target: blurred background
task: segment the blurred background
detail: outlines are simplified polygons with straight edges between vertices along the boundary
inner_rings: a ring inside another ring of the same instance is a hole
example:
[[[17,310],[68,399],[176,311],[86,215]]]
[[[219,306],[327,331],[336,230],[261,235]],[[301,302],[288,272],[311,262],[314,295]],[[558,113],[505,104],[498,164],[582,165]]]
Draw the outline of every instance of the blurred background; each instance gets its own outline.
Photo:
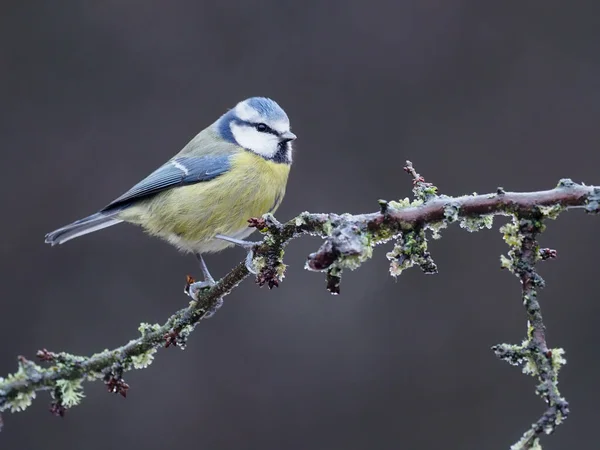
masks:
[[[125,224],[52,248],[43,243],[44,233],[98,210],[168,159],[192,137],[240,99],[255,95],[271,96],[285,108],[299,137],[287,196],[277,215],[283,221],[303,211],[367,213],[377,209],[377,198],[396,199],[410,195],[411,180],[402,170],[406,158],[445,194],[552,188],[561,177],[600,185],[600,54],[600,4],[596,1],[543,1],[522,2],[411,0],[120,1],[3,1],[0,11],[0,202],[2,206],[0,272],[0,375],[15,371],[18,354],[33,358],[40,347],[86,355],[122,344],[136,336],[139,322],[161,322],[188,302],[182,291],[186,274],[200,274],[195,260]],[[228,298],[218,314],[195,329],[186,350],[162,350],[151,367],[125,376],[131,388],[126,399],[107,393],[103,383],[86,384],[86,400],[60,420],[48,413],[49,397],[42,393],[26,413],[5,414],[0,446],[7,449],[201,448],[206,449],[507,449],[546,407],[534,393],[535,380],[496,358],[489,347],[500,342],[519,343],[526,332],[518,279],[499,268],[499,255],[507,250],[496,228],[504,221],[496,220],[494,230],[471,234],[454,226],[429,246],[441,273],[430,277],[413,268],[395,281],[387,273],[386,248],[377,247],[373,260],[343,278],[342,295],[333,297],[325,290],[324,275],[303,271],[304,258],[321,244],[315,237],[295,240],[286,251],[287,277],[278,290],[261,289],[248,280]],[[561,373],[561,390],[571,403],[572,416],[545,444],[544,449],[597,448],[600,311],[597,290],[600,219],[574,210],[550,224],[540,243],[558,250],[559,259],[539,265],[548,285],[541,297],[551,347],[565,347],[568,363]],[[223,275],[245,256],[241,249],[233,249],[207,259],[214,275]]]

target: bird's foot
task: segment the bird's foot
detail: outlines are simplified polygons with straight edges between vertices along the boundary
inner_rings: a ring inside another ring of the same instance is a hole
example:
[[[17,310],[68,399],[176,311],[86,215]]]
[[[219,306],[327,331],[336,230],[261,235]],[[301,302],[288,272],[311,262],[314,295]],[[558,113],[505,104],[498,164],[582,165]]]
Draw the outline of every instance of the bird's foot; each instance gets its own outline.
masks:
[[[245,262],[246,267],[252,274],[256,275],[258,272],[253,262],[254,256],[254,248],[262,242],[258,241],[249,241],[238,239],[218,234],[214,237],[232,243],[243,248],[247,250],[247,254]]]
[[[203,258],[199,253],[195,255],[199,261],[202,272],[205,280],[197,282],[190,276],[187,277],[187,281],[184,292],[193,299],[196,300],[202,292],[213,287],[216,283],[209,271]],[[219,298],[214,306],[205,312],[202,318],[205,319],[212,317],[223,304],[223,299]]]
[[[188,280],[184,289],[184,293],[196,300],[198,295],[203,291],[209,289],[216,284],[214,280],[208,281],[202,281],[196,282],[192,277],[188,275]]]
[[[193,299],[196,300],[201,292],[205,290],[209,289],[216,284],[214,280],[206,281],[195,282],[192,277],[188,276],[188,281],[185,288],[184,292]],[[224,302],[223,298],[219,298],[216,303],[212,308],[208,309],[202,317],[202,319],[207,319],[212,317],[222,306]]]

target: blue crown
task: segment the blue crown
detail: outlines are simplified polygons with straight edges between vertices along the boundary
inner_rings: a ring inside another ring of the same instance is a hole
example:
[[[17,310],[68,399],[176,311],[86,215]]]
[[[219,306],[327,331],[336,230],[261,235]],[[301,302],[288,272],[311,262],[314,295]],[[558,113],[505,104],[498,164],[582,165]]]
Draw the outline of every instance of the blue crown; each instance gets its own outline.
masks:
[[[253,97],[246,100],[247,103],[264,117],[272,121],[289,120],[287,115],[281,107],[273,100],[268,98],[262,97]]]

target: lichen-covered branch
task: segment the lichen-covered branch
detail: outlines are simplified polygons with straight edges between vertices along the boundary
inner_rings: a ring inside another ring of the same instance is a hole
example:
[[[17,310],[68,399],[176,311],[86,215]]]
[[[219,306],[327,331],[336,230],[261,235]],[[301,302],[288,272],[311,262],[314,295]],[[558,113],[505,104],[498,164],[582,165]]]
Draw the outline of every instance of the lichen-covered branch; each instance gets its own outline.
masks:
[[[555,219],[561,211],[571,208],[581,208],[590,213],[598,213],[600,209],[600,188],[576,183],[568,179],[561,180],[555,188],[544,191],[521,193],[506,192],[501,188],[490,194],[453,197],[438,194],[438,189],[418,174],[408,161],[405,169],[413,178],[415,200],[379,201],[380,211],[361,215],[304,213],[285,223],[280,223],[271,215],[249,220],[249,226],[256,228],[265,236],[255,247],[252,263],[258,285],[273,288],[282,281],[286,267],[283,261],[284,248],[290,240],[305,234],[321,236],[325,241],[317,251],[309,255],[306,264],[308,270],[325,272],[328,291],[339,294],[342,274],[347,269],[353,270],[370,258],[376,245],[395,240],[395,246],[386,255],[390,262],[390,272],[394,277],[415,264],[426,273],[437,273],[437,268],[428,250],[428,232],[435,239],[440,238],[440,231],[455,222],[470,232],[492,227],[494,215],[510,216],[514,220],[500,229],[511,251],[502,258],[502,265],[519,277],[523,287],[522,297],[528,318],[527,337],[520,346],[503,344],[494,347],[495,354],[512,364],[521,366],[524,372],[537,376],[540,382],[536,391],[548,404],[548,409],[512,449],[539,449],[539,437],[543,432],[551,433],[568,414],[568,405],[557,389],[558,368],[565,362],[562,349],[548,349],[545,337],[545,330],[537,295],[544,282],[535,270],[535,262],[556,257],[555,250],[538,248],[537,237],[543,230],[546,219]],[[0,411],[20,411],[29,406],[39,391],[48,390],[52,397],[51,412],[60,416],[83,399],[83,381],[103,380],[109,391],[125,397],[129,388],[123,377],[127,371],[148,367],[159,348],[175,346],[183,349],[189,335],[201,320],[212,315],[225,297],[251,273],[246,263],[240,263],[213,286],[198,293],[186,307],[176,312],[162,324],[140,324],[138,337],[120,347],[88,356],[77,356],[65,352],[37,351],[38,363],[20,355],[17,372],[0,379]]]

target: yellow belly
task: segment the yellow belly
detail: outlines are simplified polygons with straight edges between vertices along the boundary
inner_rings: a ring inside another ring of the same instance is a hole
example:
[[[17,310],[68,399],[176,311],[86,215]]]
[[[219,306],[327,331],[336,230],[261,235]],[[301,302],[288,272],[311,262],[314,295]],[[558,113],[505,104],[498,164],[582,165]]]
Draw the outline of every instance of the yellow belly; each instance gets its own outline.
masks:
[[[140,225],[149,233],[167,240],[183,250],[202,253],[218,251],[231,245],[222,240],[214,239],[216,233],[243,239],[254,230],[248,227],[247,220],[252,217],[259,217],[268,212],[275,212],[284,197],[290,166],[286,164],[279,164],[268,161],[248,151],[242,151],[232,157],[232,166],[230,171],[210,181],[170,189],[123,211],[119,217],[125,221]]]

